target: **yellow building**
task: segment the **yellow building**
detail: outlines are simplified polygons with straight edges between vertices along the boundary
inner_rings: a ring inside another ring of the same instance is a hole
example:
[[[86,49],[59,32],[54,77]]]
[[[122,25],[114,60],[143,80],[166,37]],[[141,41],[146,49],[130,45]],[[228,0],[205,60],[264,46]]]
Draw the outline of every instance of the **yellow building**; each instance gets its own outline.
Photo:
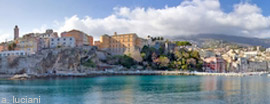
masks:
[[[109,52],[114,55],[121,55],[125,54],[130,56],[136,59],[138,57],[140,57],[140,50],[142,49],[146,42],[146,40],[141,38],[137,36],[138,35],[134,33],[122,34],[117,34],[115,31],[114,35],[110,36],[105,34],[100,37],[100,42],[98,42],[99,44],[98,48],[104,50],[108,51]]]
[[[19,40],[18,38],[17,49],[18,50],[23,50],[30,53],[31,54],[35,54],[38,50],[39,47],[38,46],[39,40],[35,38],[20,38]]]

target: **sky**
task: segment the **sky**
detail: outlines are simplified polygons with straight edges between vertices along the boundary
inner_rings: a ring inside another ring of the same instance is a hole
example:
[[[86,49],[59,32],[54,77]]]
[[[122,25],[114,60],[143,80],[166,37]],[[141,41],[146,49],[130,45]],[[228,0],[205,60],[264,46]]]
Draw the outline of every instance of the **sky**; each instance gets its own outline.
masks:
[[[94,36],[95,40],[99,39],[99,36],[103,34],[113,34],[113,32],[124,33],[137,33],[139,36],[144,37],[148,35],[157,36],[175,36],[184,35],[207,34],[222,34],[248,37],[269,38],[270,36],[270,0],[0,0],[0,42],[6,39],[10,40],[13,39],[13,29],[15,25],[18,25],[20,29],[20,36],[27,33],[36,32],[43,32],[47,29],[52,29],[59,33],[73,29],[78,29],[90,35]]]

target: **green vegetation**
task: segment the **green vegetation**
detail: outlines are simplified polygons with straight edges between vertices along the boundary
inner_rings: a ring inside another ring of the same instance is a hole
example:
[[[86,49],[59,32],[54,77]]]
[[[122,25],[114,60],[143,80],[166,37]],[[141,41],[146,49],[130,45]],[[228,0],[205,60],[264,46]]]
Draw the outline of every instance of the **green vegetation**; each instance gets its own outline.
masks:
[[[119,65],[121,65],[127,68],[130,68],[134,65],[136,65],[136,61],[134,59],[127,55],[117,55],[115,56],[114,56],[108,59],[107,61],[111,61],[108,63]]]
[[[15,50],[16,46],[17,46],[16,43],[12,42],[14,43],[9,44],[8,46],[8,50],[9,50],[12,51],[10,50]]]
[[[92,68],[96,67],[96,64],[90,59],[89,58],[86,62],[82,63],[82,65],[88,67],[92,67]]]
[[[191,46],[192,44],[190,42],[186,41],[177,41],[176,44],[178,46]]]
[[[164,47],[160,47],[159,49],[156,49],[152,47],[145,46],[141,51],[141,56],[143,57],[143,61],[147,63],[146,67],[150,67],[154,69],[163,70],[176,70],[195,71],[193,70],[201,71],[203,62],[200,58],[199,52],[194,50],[190,51],[184,48],[181,48],[177,50],[172,51],[174,52],[165,53]],[[188,42],[178,42],[178,46],[180,43],[180,46],[187,46],[192,45]]]

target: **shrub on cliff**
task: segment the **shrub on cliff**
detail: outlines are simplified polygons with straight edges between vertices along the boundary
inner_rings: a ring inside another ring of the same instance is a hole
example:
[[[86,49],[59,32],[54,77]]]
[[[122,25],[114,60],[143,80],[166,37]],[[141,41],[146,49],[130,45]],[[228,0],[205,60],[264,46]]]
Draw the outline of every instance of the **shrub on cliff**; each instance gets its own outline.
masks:
[[[116,56],[108,57],[107,62],[108,64],[121,65],[127,68],[130,68],[134,65],[136,65],[136,61],[132,58],[130,56],[124,55],[114,55]]]
[[[93,67],[91,68],[96,67],[96,64],[90,59],[86,61],[87,62],[82,63],[82,65],[88,67]]]

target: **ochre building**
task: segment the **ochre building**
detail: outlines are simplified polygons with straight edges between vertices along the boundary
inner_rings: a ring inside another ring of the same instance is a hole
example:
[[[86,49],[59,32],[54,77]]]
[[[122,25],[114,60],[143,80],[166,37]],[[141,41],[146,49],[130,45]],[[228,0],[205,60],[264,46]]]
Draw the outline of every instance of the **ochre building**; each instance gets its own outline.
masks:
[[[112,54],[113,55],[121,55],[125,54],[130,56],[136,58],[140,57],[139,54],[144,45],[145,45],[146,41],[146,40],[139,37],[138,37],[136,33],[121,34],[117,34],[115,31],[114,35],[110,36],[105,34],[100,37],[100,41],[94,42],[97,43],[97,47],[100,49],[105,50]]]
[[[93,37],[88,35],[87,34],[82,32],[78,30],[70,30],[72,31],[66,32],[61,33],[61,37],[74,37],[76,41],[76,46],[93,46]]]

